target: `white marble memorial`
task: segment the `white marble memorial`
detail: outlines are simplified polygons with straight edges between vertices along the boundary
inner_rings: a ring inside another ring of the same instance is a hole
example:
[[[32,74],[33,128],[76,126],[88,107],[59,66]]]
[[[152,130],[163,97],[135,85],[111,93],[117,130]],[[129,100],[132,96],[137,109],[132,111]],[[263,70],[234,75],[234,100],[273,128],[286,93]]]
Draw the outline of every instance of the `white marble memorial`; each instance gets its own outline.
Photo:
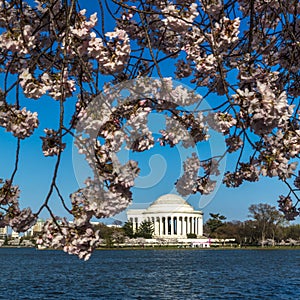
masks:
[[[134,232],[138,229],[139,225],[145,220],[153,222],[154,227],[154,238],[186,238],[188,233],[192,233],[199,237],[203,236],[203,215],[202,211],[197,211],[180,196],[173,194],[168,194],[160,197],[155,201],[146,209],[129,209],[127,212],[127,218],[129,222],[132,222]]]

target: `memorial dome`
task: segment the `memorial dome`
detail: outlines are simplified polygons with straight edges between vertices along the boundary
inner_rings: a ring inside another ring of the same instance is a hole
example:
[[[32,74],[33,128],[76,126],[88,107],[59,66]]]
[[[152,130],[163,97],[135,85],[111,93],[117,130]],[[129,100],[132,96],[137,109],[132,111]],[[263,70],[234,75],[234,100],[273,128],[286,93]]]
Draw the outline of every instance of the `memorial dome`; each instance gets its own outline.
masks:
[[[172,194],[167,194],[160,197],[149,206],[146,210],[148,212],[170,212],[174,211],[187,212],[193,212],[194,210],[192,206],[186,202],[183,198],[178,195]]]

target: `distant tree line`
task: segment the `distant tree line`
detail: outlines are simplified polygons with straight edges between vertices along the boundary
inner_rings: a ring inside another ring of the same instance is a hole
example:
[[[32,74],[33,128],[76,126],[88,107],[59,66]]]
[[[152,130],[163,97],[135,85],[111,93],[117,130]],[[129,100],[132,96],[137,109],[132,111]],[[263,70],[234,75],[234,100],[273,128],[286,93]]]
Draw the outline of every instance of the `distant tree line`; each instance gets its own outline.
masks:
[[[254,204],[249,207],[249,219],[245,221],[230,221],[226,222],[226,217],[219,214],[210,214],[210,217],[204,225],[204,235],[213,238],[219,238],[223,239],[228,238],[235,238],[238,244],[243,245],[260,245],[264,246],[268,240],[274,245],[283,241],[293,240],[295,241],[300,240],[300,224],[290,224],[284,217],[284,215],[273,206],[261,203],[259,204]]]

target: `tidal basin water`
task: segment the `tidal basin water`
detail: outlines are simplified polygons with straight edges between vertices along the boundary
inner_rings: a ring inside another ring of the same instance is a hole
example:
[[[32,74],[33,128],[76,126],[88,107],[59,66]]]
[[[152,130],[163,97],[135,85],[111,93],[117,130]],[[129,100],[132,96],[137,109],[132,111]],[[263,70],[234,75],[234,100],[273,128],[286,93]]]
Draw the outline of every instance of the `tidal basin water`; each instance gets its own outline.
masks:
[[[101,299],[109,300],[140,299],[264,299],[300,299],[300,250],[132,250],[126,250],[96,251],[89,261],[85,262],[59,251],[27,249],[16,249],[0,248],[1,275],[0,280],[1,285],[0,298],[5,300],[18,299]]]

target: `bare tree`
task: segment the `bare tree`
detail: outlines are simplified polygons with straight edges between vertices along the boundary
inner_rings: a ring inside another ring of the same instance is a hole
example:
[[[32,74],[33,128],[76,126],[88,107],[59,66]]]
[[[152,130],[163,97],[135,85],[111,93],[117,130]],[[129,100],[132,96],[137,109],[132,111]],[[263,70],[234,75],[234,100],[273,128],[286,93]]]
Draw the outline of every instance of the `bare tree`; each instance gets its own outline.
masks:
[[[264,244],[267,237],[272,238],[274,246],[275,242],[275,234],[277,229],[279,225],[283,225],[285,220],[283,214],[278,211],[275,207],[268,204],[261,203],[259,204],[254,204],[249,207],[249,215],[255,222],[256,227],[261,235],[261,246],[264,247]]]

